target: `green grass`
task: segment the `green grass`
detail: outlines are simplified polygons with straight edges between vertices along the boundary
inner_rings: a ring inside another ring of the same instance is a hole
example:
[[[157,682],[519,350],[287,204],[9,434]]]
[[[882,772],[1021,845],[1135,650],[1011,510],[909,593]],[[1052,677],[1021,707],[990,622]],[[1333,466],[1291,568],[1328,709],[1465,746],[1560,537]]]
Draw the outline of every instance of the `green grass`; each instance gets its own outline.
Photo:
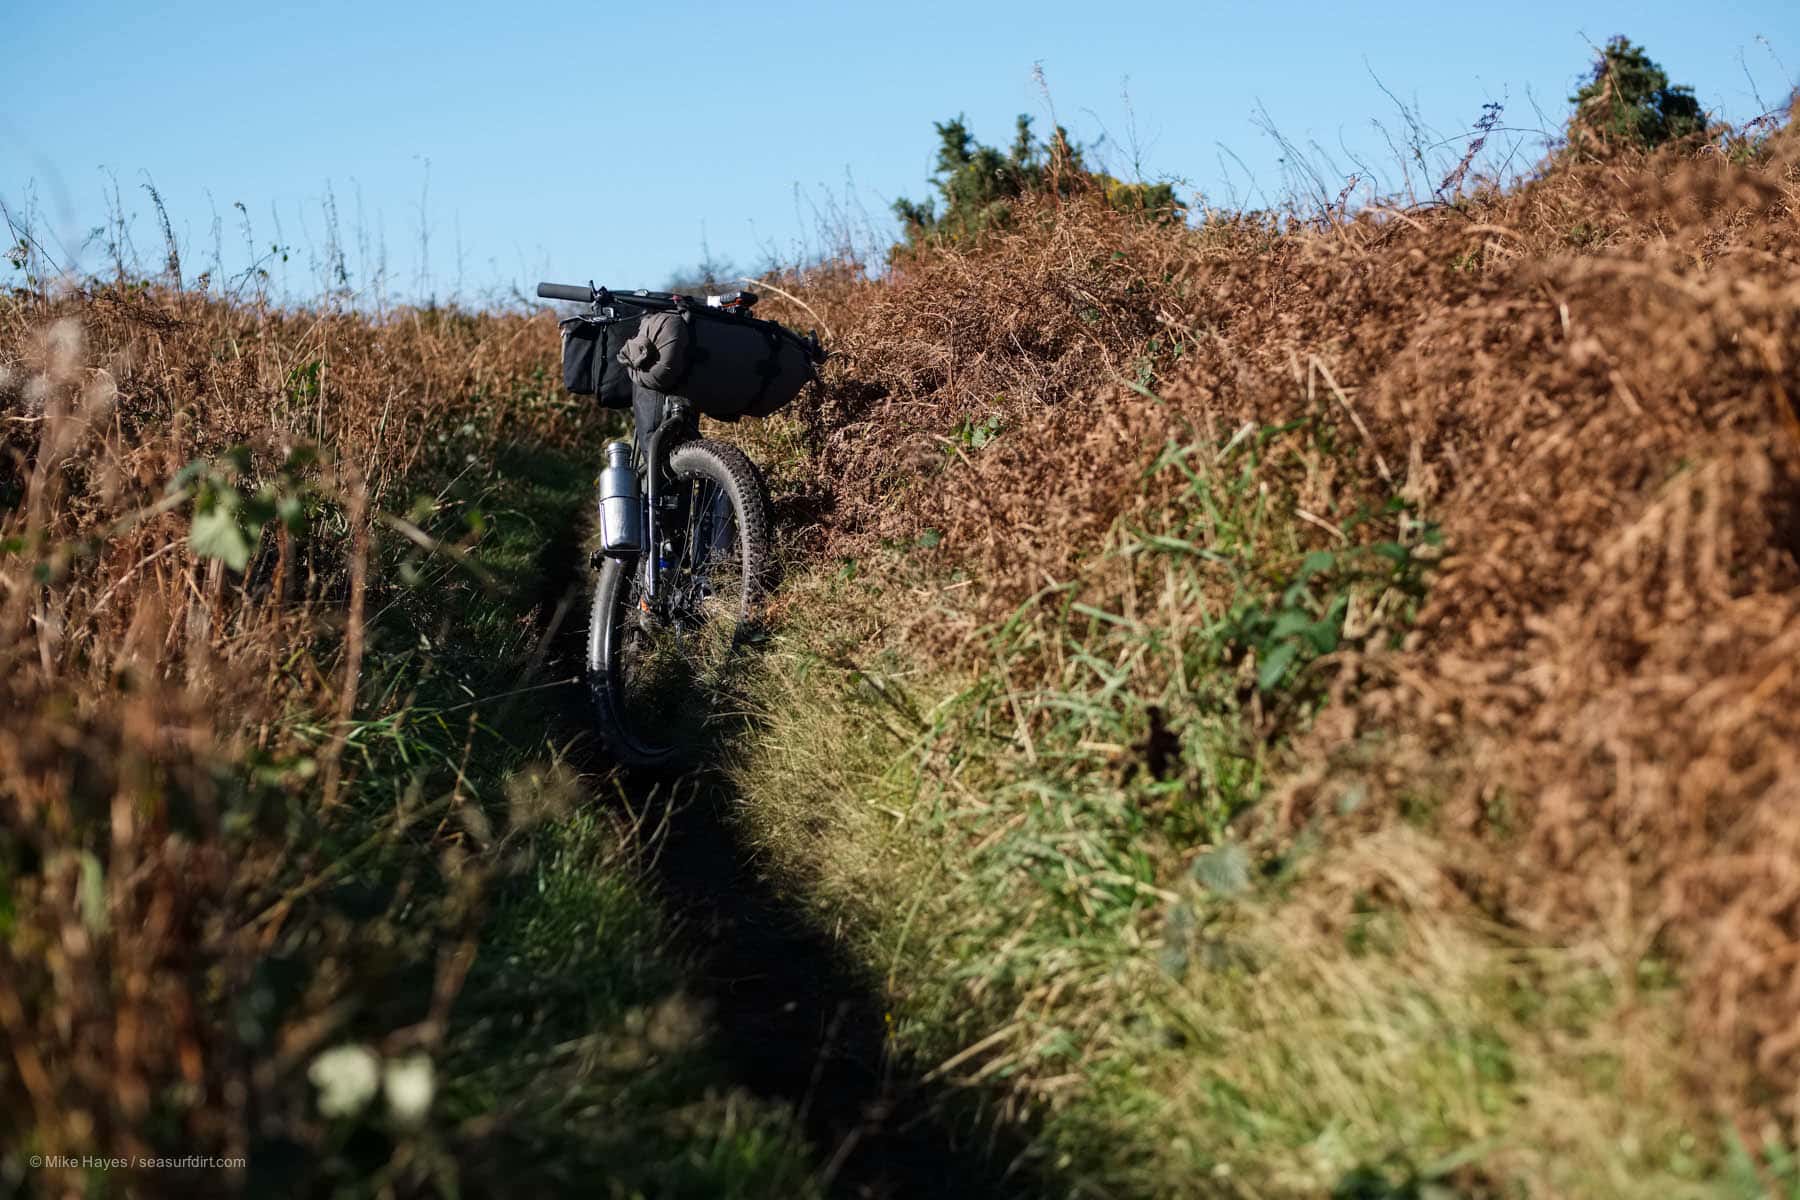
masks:
[[[962,666],[933,663],[884,635],[884,614],[953,603],[924,557],[907,549],[793,573],[787,622],[770,657],[758,732],[735,768],[747,820],[769,858],[889,986],[895,1046],[917,1065],[976,1089],[1014,1093],[1041,1116],[1041,1147],[1073,1186],[1104,1195],[1750,1195],[1719,1131],[1688,1110],[1675,1069],[1676,992],[1609,946],[1549,942],[1495,926],[1454,886],[1455,854],[1432,833],[1439,794],[1431,769],[1417,770],[1407,817],[1368,813],[1353,788],[1331,797],[1326,811],[1282,821],[1286,783],[1306,767],[1294,747],[1344,685],[1331,668],[1347,652],[1376,652],[1405,636],[1443,548],[1429,517],[1384,491],[1319,488],[1343,459],[1344,433],[1322,412],[1305,421],[1168,446],[1145,467],[1144,503],[1069,580],[1049,587],[987,630]],[[1359,748],[1373,761],[1408,761],[1375,737]]]
[[[287,1057],[296,1077],[328,1046],[364,1045],[388,1064],[422,1055],[432,1063],[433,1098],[427,1119],[409,1124],[377,1095],[355,1114],[315,1118],[313,1147],[273,1141],[252,1148],[252,1189],[370,1195],[403,1192],[765,1197],[814,1195],[816,1163],[789,1110],[736,1089],[714,1048],[709,1013],[692,999],[678,925],[654,901],[642,858],[650,838],[633,824],[632,800],[607,773],[593,774],[584,691],[570,683],[549,636],[585,626],[583,560],[592,464],[540,446],[506,445],[490,462],[468,463],[447,451],[440,472],[414,482],[409,518],[440,545],[434,551],[397,536],[379,539],[359,703],[343,751],[347,786],[337,812],[320,817],[311,788],[333,730],[321,717],[295,713],[291,729],[307,753],[251,766],[243,828],[286,819],[312,853],[297,859],[272,904],[270,954],[239,1005],[247,1041],[270,1050],[292,1012],[324,1011],[307,1053]]]

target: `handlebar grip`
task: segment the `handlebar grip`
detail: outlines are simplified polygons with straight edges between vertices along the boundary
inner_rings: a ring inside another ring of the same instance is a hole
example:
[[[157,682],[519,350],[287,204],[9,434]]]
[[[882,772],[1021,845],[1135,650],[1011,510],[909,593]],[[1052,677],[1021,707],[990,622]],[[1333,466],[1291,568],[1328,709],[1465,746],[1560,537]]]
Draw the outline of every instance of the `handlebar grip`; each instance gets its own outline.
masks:
[[[567,285],[545,282],[540,282],[537,286],[536,293],[539,298],[573,301],[580,303],[592,303],[596,295],[595,289],[588,285]]]

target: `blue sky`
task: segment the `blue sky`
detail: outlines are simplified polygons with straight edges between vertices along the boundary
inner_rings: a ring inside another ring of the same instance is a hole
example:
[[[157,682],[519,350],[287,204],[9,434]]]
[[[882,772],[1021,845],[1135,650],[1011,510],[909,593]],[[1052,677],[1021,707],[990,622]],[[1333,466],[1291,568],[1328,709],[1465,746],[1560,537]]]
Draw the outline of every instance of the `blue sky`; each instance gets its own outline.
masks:
[[[275,280],[297,298],[315,292],[331,194],[353,284],[369,280],[385,243],[390,294],[482,297],[544,277],[656,286],[709,249],[744,266],[817,247],[818,212],[861,207],[881,228],[893,197],[927,195],[936,120],[963,112],[983,141],[1004,142],[1016,113],[1050,114],[1032,67],[1041,62],[1056,115],[1082,141],[1106,136],[1116,168],[1128,168],[1133,124],[1144,174],[1179,177],[1217,204],[1274,196],[1282,190],[1281,150],[1259,128],[1258,109],[1294,143],[1321,145],[1346,175],[1354,157],[1388,172],[1395,160],[1374,120],[1403,129],[1376,76],[1446,136],[1467,128],[1488,100],[1504,100],[1508,127],[1558,120],[1596,42],[1627,32],[1719,114],[1741,121],[1787,94],[1800,67],[1800,6],[1788,0],[1701,4],[1522,0],[1509,6],[1318,3],[902,3],[467,4],[406,5],[323,0],[304,6],[169,0],[159,4],[58,0],[15,9],[0,100],[0,198],[71,248],[104,219],[112,171],[143,258],[155,261],[160,243],[141,184],[149,175],[167,202],[191,275],[213,259],[215,210],[227,272],[278,240],[294,250]],[[90,247],[80,265],[97,270],[105,254]]]

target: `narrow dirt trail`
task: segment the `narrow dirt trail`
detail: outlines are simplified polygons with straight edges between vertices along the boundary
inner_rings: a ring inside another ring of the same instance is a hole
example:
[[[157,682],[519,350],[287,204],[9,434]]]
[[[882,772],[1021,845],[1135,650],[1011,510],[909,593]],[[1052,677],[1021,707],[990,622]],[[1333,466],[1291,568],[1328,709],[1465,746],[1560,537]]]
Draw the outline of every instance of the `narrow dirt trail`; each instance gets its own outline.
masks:
[[[854,972],[836,947],[755,871],[751,855],[728,818],[735,799],[720,780],[701,777],[676,788],[655,870],[656,884],[672,908],[685,916],[703,967],[702,992],[712,1005],[717,1048],[745,1088],[793,1105],[818,1151],[829,1194],[862,1197],[1042,1196],[1056,1194],[1054,1184],[1019,1159],[1024,1139],[987,1127],[967,1103],[899,1066],[886,1052],[885,1007],[879,994]]]
[[[643,798],[646,829],[659,830],[648,852],[650,889],[679,922],[686,957],[698,966],[691,987],[709,1009],[712,1049],[734,1082],[760,1098],[791,1106],[808,1134],[827,1195],[866,1198],[1051,1196],[1069,1192],[1024,1159],[1022,1130],[993,1127],[962,1097],[895,1062],[886,1052],[886,1007],[878,990],[858,974],[842,951],[806,920],[799,902],[781,895],[755,868],[753,852],[729,817],[738,800],[718,771],[702,769],[681,777],[634,777],[627,786]],[[570,678],[582,672],[588,581],[566,545],[546,544],[539,620],[553,631],[550,673]],[[584,691],[562,688],[562,721],[572,733],[587,729],[590,716]],[[591,773],[611,770],[591,738],[582,737]]]

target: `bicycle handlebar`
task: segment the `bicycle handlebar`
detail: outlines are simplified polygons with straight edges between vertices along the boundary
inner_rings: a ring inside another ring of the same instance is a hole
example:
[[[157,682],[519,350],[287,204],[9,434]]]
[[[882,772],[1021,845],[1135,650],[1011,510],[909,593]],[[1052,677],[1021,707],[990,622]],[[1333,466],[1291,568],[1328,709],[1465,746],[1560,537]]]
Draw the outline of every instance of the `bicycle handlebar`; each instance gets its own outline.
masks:
[[[540,282],[535,290],[540,298],[603,304],[618,303],[633,304],[643,307],[671,307],[681,300],[695,300],[699,298],[680,294],[636,289],[624,292],[615,292],[603,286],[588,285],[571,285]]]
[[[563,300],[585,303],[594,302],[598,291],[591,285],[568,285],[545,282],[537,284],[536,295],[541,298]]]
[[[706,298],[680,294],[637,289],[626,292],[614,292],[604,287],[591,284],[575,285],[540,282],[536,289],[537,296],[542,298],[604,305],[618,303],[653,309],[672,309],[680,302],[711,303]],[[754,293],[740,292],[733,295],[743,308],[747,309],[759,299]]]

